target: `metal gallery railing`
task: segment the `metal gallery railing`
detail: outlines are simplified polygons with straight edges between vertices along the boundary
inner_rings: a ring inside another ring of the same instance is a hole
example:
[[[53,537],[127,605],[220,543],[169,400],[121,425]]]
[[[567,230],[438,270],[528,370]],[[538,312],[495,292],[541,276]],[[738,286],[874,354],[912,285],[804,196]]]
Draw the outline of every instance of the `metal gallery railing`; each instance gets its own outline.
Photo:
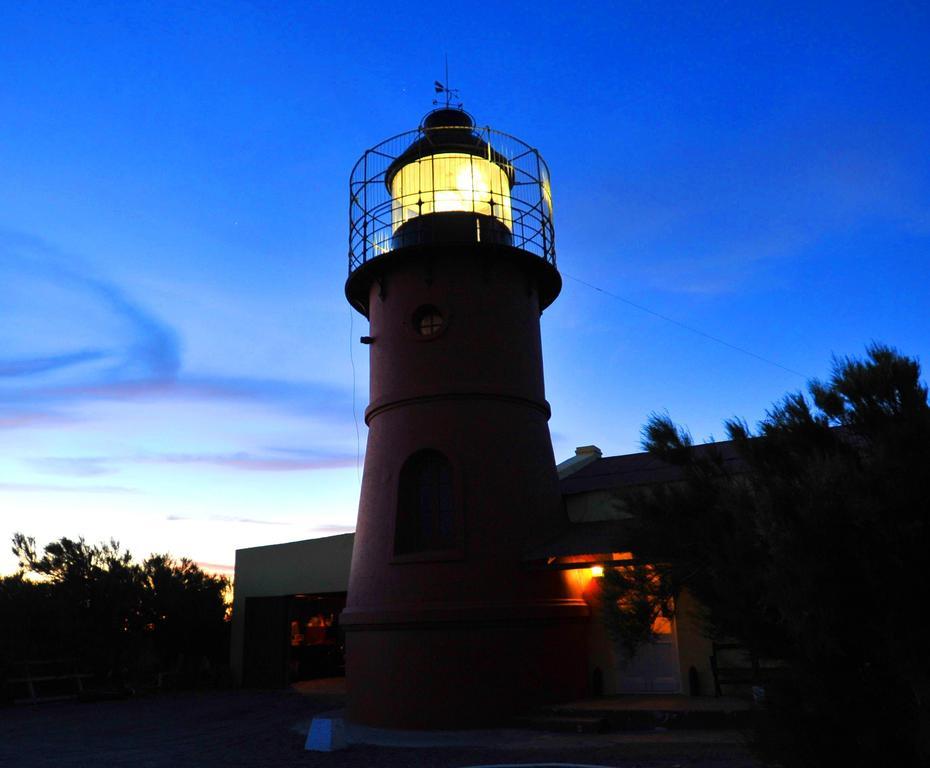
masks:
[[[468,189],[473,213],[487,211],[510,231],[510,244],[534,255],[555,266],[555,248],[550,177],[548,168],[538,151],[514,137],[488,128],[439,127],[419,128],[393,137],[366,151],[354,167],[350,177],[349,242],[349,274],[369,261],[402,246],[415,245],[418,229],[400,239],[395,238],[395,232],[412,217],[410,194],[396,200],[388,186],[388,172],[397,172],[397,161],[418,141],[436,146],[436,159],[443,157],[445,131],[455,131],[460,138],[463,131],[486,153],[487,160],[500,167],[508,180],[507,199],[500,199],[500,189],[493,193],[483,192],[480,200],[472,189]],[[424,189],[421,182],[419,189],[431,210],[441,210],[435,202],[449,192],[448,187],[431,186],[428,179]],[[495,213],[506,210],[506,216]],[[467,206],[456,210],[470,210]]]

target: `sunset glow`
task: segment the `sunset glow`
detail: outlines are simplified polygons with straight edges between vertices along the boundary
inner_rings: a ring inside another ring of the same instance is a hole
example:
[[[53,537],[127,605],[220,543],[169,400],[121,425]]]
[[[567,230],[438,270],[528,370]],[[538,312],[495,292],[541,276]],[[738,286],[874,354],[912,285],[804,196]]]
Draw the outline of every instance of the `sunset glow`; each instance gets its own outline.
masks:
[[[17,568],[7,542],[16,530],[35,537],[40,545],[62,536],[118,540],[140,557],[156,550],[228,569],[238,548],[354,530],[364,456],[369,347],[357,343],[371,328],[346,305],[348,179],[359,153],[385,138],[413,129],[431,106],[444,58],[467,111],[538,147],[553,173],[533,188],[549,206],[553,194],[562,295],[542,316],[546,396],[556,462],[572,456],[576,446],[598,444],[605,456],[636,452],[647,416],[667,410],[699,439],[723,433],[721,419],[737,414],[753,422],[783,395],[828,372],[831,355],[858,354],[870,340],[885,340],[927,364],[930,354],[927,314],[930,150],[926,22],[915,8],[851,13],[819,4],[792,11],[739,6],[662,8],[646,5],[545,3],[535,12],[495,5],[492,25],[485,13],[464,14],[441,47],[430,34],[412,34],[409,16],[364,3],[350,14],[338,4],[89,4],[6,3],[0,14],[0,108],[4,117],[0,189],[0,574]],[[396,178],[397,220],[384,212],[384,238],[423,207],[484,212],[511,226],[526,188],[490,159],[449,153],[408,165]]]

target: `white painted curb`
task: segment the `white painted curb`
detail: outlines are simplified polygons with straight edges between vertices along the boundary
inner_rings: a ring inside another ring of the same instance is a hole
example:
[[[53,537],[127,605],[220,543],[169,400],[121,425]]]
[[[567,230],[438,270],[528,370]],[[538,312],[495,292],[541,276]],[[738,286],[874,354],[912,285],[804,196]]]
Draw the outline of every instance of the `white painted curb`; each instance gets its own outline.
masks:
[[[344,721],[340,718],[316,717],[311,723],[305,744],[305,750],[327,752],[342,750],[346,747]]]

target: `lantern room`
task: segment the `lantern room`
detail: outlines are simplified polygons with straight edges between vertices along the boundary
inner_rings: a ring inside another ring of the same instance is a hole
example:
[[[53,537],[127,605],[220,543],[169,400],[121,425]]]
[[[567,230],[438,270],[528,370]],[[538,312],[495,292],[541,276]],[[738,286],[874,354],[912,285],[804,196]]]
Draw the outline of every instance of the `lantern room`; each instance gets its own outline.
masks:
[[[509,233],[512,229],[511,188],[513,180],[513,171],[507,159],[496,151],[475,132],[473,118],[462,110],[445,108],[429,113],[422,123],[423,137],[415,142],[388,167],[385,180],[392,200],[392,227],[395,232],[416,217],[438,213],[470,213],[491,218],[505,227]]]
[[[552,199],[548,168],[536,150],[508,134],[477,126],[471,115],[459,108],[442,107],[427,114],[417,129],[393,137],[368,150],[357,163],[350,177],[350,218],[349,277],[345,293],[354,307],[367,316],[369,289],[385,266],[387,257],[423,246],[494,246],[496,257],[513,258],[527,266],[537,276],[542,306],[548,306],[560,290],[561,281],[555,268],[554,228],[552,222]]]

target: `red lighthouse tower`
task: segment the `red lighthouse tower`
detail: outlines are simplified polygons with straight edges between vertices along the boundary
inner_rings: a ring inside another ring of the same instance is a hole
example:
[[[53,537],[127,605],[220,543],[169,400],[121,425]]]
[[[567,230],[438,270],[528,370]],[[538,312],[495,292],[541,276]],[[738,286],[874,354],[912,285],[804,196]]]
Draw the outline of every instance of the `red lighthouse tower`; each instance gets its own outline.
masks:
[[[536,151],[515,138],[476,125],[466,111],[445,107],[429,113],[417,130],[389,139],[363,154],[351,176],[348,301],[370,321],[370,402],[365,415],[369,433],[347,605],[340,622],[345,629],[350,721],[378,726],[408,728],[466,727],[498,722],[539,702],[582,696],[586,688],[585,603],[571,595],[560,573],[526,567],[526,550],[559,530],[563,515],[548,424],[550,412],[544,393],[539,316],[560,292],[561,279],[556,268],[548,168]]]

